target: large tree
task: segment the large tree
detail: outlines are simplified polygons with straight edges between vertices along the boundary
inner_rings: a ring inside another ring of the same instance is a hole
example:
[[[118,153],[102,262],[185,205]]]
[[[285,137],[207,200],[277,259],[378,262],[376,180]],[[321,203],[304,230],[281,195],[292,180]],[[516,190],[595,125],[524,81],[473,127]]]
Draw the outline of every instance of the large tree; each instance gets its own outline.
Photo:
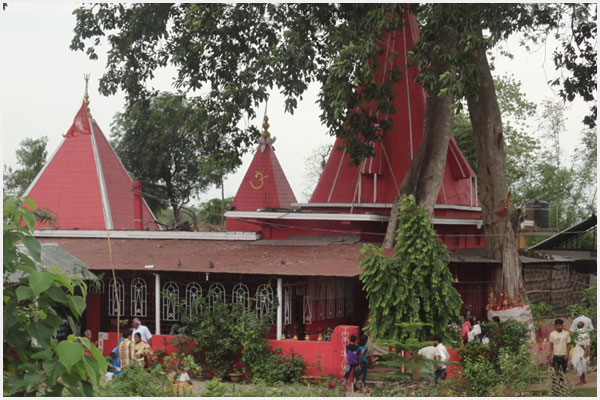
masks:
[[[19,167],[14,170],[10,167],[4,167],[4,189],[7,194],[18,196],[22,195],[29,186],[46,163],[48,138],[45,136],[37,139],[27,138],[20,142],[20,146],[16,151],[17,162]]]
[[[193,111],[194,106],[183,96],[162,92],[158,96],[139,100],[132,104],[126,111],[115,116],[112,126],[112,139],[117,153],[129,171],[144,184],[144,192],[150,204],[161,206],[168,205],[172,210],[176,223],[181,223],[181,208],[191,200],[191,196],[204,190],[211,184],[220,183],[221,177],[239,164],[239,157],[233,156],[222,150],[221,138],[212,131],[211,120],[197,121]]]
[[[111,46],[106,73],[100,81],[100,91],[109,95],[120,89],[125,91],[129,103],[148,96],[152,90],[147,85],[157,68],[170,64],[177,68],[176,86],[203,99],[197,113],[205,112],[208,100],[215,114],[209,114],[231,130],[221,129],[220,133],[236,132],[238,121],[255,116],[255,108],[268,97],[268,91],[275,87],[285,95],[286,110],[292,112],[310,82],[316,81],[321,84],[319,103],[323,111],[321,118],[332,134],[345,139],[346,147],[355,165],[372,154],[372,142],[378,140],[393,126],[387,116],[395,112],[393,86],[403,76],[400,67],[390,69],[376,79],[381,34],[401,27],[406,6],[394,4],[157,4],[118,5],[98,4],[75,9],[77,22],[71,48],[87,51],[91,58],[96,58],[95,47],[105,35]],[[557,28],[565,13],[571,11],[576,20],[590,19],[589,6],[574,6],[526,4],[431,4],[411,7],[421,22],[421,39],[413,53],[423,73],[420,79],[428,93],[423,138],[416,157],[404,179],[402,193],[415,193],[418,202],[431,210],[438,193],[452,120],[451,105],[464,96],[467,100],[478,154],[487,256],[503,260],[503,271],[512,298],[520,287],[518,257],[511,218],[514,214],[510,206],[500,215],[507,198],[502,125],[486,51],[513,33],[540,27],[546,30]],[[582,44],[595,39],[595,25],[575,23]],[[592,74],[573,74],[574,81],[596,85]],[[391,223],[385,243],[391,248],[395,228]],[[592,51],[585,53],[585,61],[595,57]],[[575,94],[587,96],[586,90],[574,90]],[[372,113],[374,104],[378,113]]]

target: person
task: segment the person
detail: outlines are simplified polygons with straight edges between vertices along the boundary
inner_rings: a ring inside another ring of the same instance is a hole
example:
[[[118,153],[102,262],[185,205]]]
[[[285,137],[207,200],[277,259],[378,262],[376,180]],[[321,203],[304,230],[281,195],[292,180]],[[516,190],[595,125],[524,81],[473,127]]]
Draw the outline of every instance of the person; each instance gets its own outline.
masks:
[[[583,329],[587,332],[594,330],[593,324],[591,319],[583,314],[581,314],[575,313],[573,316],[573,320],[571,324],[570,329],[571,332],[575,332],[578,328],[579,321],[584,323],[584,325]]]
[[[466,344],[468,341],[468,333],[471,331],[472,327],[470,323],[466,317],[462,316],[461,315],[461,319],[463,323],[463,325],[460,334],[463,339],[463,343]]]
[[[87,328],[84,332],[84,336],[89,340],[92,345],[97,347],[97,342],[95,341],[93,341],[92,335],[92,331],[88,329]]]
[[[134,341],[135,343],[134,347],[135,353],[135,358],[139,366],[144,366],[149,369],[151,363],[152,351],[151,347],[146,343],[141,340],[141,333],[137,331],[134,335]]]
[[[479,342],[480,340],[480,336],[482,332],[481,329],[480,320],[474,317],[473,317],[471,323],[472,321],[472,328],[470,332],[468,334],[468,341],[471,342]]]
[[[117,354],[113,351],[105,358],[108,364],[108,366],[106,376],[107,380],[111,380],[120,373],[120,365],[118,359]]]
[[[570,336],[569,332],[563,329],[564,320],[560,319],[555,319],[555,330],[550,333],[549,338],[553,368],[558,372],[560,368],[565,374],[569,355],[569,348]]]
[[[129,328],[123,332],[123,341],[119,344],[118,349],[119,361],[122,368],[126,367],[130,365],[134,365],[135,359],[135,355],[134,342],[131,340],[132,336],[132,332]]]
[[[134,334],[138,332],[141,334],[141,338],[143,342],[150,344],[148,345],[152,346],[151,340],[152,336],[149,329],[145,326],[141,324],[141,322],[139,318],[134,318],[132,322],[133,329],[132,330],[132,334]]]
[[[362,386],[363,391],[365,390],[367,374],[368,360],[368,345],[367,347],[368,336],[363,334],[360,338],[358,343],[359,349],[359,356]]]
[[[170,336],[174,336],[179,335],[179,332],[180,326],[178,323],[174,323],[171,328],[169,334]]]
[[[355,370],[359,363],[359,348],[356,343],[357,339],[355,335],[350,336],[350,343],[346,347],[346,356],[347,362],[346,371],[344,376],[343,385],[345,388],[348,378],[352,372],[353,378],[353,390],[356,391],[356,382],[357,378]]]
[[[440,335],[435,335],[433,338],[434,344],[440,355],[440,364],[436,367],[435,372],[435,383],[437,384],[438,380],[445,380],[447,376],[446,365],[445,363],[449,361],[450,357],[446,347],[442,344],[442,340]]]
[[[426,346],[418,350],[417,354],[422,357],[426,359],[434,361],[434,360],[439,361],[441,358],[439,350],[435,346]],[[427,377],[427,379],[431,381],[434,380],[435,370],[432,365],[428,365],[422,369],[422,375]],[[427,337],[427,341],[433,341],[433,337]]]
[[[581,320],[577,324],[576,336],[574,339],[575,346],[572,353],[571,362],[576,373],[579,376],[580,380],[576,387],[586,383],[585,376],[590,360],[590,334],[585,328],[585,322]]]

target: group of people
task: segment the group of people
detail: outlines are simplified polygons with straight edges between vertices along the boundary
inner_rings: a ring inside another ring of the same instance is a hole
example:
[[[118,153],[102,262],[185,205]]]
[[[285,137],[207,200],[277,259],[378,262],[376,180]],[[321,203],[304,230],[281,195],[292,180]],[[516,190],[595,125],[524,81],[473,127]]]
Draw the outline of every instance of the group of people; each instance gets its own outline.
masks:
[[[481,319],[474,316],[470,317],[460,316],[463,324],[460,331],[460,335],[463,340],[464,345],[469,342],[489,343],[489,338],[482,332],[481,325]],[[493,322],[500,322],[499,317],[495,316],[493,318]]]
[[[574,318],[570,327],[570,332],[564,329],[564,321],[561,319],[555,319],[555,329],[550,333],[548,341],[549,341],[551,348],[549,359],[555,371],[559,371],[566,372],[568,361],[570,360],[575,372],[581,381],[576,385],[582,385],[586,383],[585,377],[590,361],[590,333],[594,328],[590,318],[582,314]],[[571,343],[574,347],[571,355]],[[575,333],[572,337],[571,333]]]
[[[147,368],[150,367],[152,358],[152,349],[151,345],[152,335],[147,327],[141,324],[141,321],[136,317],[132,322],[132,327],[124,331],[118,345],[108,354],[107,361],[109,365],[109,370],[106,375],[108,380],[119,374],[122,368],[132,365],[142,366]]]
[[[357,345],[357,338],[354,334],[349,338],[350,342],[346,347],[346,356],[347,364],[343,382],[344,388],[351,373],[353,377],[353,384],[352,386],[354,391],[358,390],[356,385],[358,376],[361,376],[363,390],[365,389],[368,364],[368,345],[367,347],[368,336],[364,335],[361,336]]]

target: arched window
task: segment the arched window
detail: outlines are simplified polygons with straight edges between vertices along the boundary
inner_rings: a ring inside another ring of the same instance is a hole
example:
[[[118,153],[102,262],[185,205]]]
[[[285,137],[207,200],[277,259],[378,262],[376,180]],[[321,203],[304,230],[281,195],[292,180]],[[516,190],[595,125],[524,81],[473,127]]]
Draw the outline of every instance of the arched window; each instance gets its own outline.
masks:
[[[261,321],[267,324],[272,324],[273,320],[272,315],[269,319],[267,317],[273,308],[273,290],[270,285],[262,284],[257,288],[256,295],[256,305],[257,315]]]
[[[114,280],[111,278],[110,282],[109,280],[108,295],[109,315],[114,316],[118,314],[122,316],[125,315],[124,286],[123,279],[119,278],[116,279],[116,285],[117,289],[118,301],[119,310],[117,310],[117,302],[115,296]]]
[[[232,303],[236,304],[240,304],[244,310],[248,310],[250,306],[250,293],[248,287],[242,283],[238,283],[233,287],[232,294]]]
[[[131,285],[131,316],[145,317],[147,314],[147,287],[146,283],[144,279],[139,277],[132,280]]]
[[[88,293],[104,293],[105,291],[105,287],[104,282],[101,278],[96,280],[92,281],[88,284]]]
[[[163,310],[162,314],[163,320],[168,321],[178,321],[178,306],[177,304],[179,300],[179,289],[176,283],[172,281],[168,281],[163,285],[162,296],[162,306]]]
[[[339,279],[337,280],[336,281],[336,317],[339,318],[343,318],[345,309],[344,308],[344,298],[345,294],[344,289],[344,283],[345,283],[343,279]]]
[[[218,302],[224,303],[226,294],[224,286],[220,283],[216,282],[209,287],[208,297],[209,311],[213,311],[215,303]]]
[[[202,304],[196,304],[197,300],[201,297],[202,293],[202,288],[198,282],[191,282],[186,285],[186,301],[187,311],[189,315],[196,314],[200,311],[202,311]]]
[[[292,288],[288,286],[287,285],[284,289],[284,293],[283,316],[283,324],[291,324],[292,322]]]

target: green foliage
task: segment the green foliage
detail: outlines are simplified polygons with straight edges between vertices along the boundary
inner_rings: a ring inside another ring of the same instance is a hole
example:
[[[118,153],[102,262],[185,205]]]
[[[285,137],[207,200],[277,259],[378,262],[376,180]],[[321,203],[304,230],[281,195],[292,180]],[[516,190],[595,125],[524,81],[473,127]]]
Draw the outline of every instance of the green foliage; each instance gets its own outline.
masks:
[[[129,366],[122,369],[119,375],[115,376],[112,380],[107,382],[106,388],[97,390],[96,395],[103,397],[171,397],[171,385],[165,373],[160,366],[156,366],[150,369],[147,369],[136,366]]]
[[[204,397],[224,397],[226,389],[225,384],[222,383],[220,379],[215,378],[207,382],[206,387],[202,395]]]
[[[263,356],[258,362],[254,362],[251,369],[253,374],[252,381],[257,384],[270,385],[278,383],[299,383],[301,377],[304,373],[306,366],[304,358],[300,355],[293,354],[281,355],[281,349],[277,348],[274,352],[270,352],[266,357]]]
[[[267,386],[262,386],[247,388],[236,386],[232,388],[232,390],[227,392],[226,396],[239,397],[280,397],[284,398],[299,397],[343,397],[343,392],[339,384],[330,389],[326,386],[320,385],[312,385],[309,387],[297,384],[275,384]]]
[[[224,220],[223,211],[228,211],[234,198],[229,198],[225,198],[224,201],[218,198],[211,199],[206,202],[200,204],[200,209],[199,216],[201,221],[208,224],[216,226],[224,226],[225,218]]]
[[[48,137],[44,136],[37,139],[27,138],[20,142],[20,146],[16,151],[17,162],[20,167],[13,171],[10,167],[4,167],[4,172],[3,176],[4,188],[5,193],[14,196],[21,196],[33,181],[46,162]]]
[[[391,259],[384,256],[383,249],[367,244],[361,251],[363,258],[360,265],[363,269],[360,278],[371,310],[368,329],[371,334],[381,339],[401,340],[409,334],[399,329],[398,322],[422,322],[432,324],[434,332],[442,334],[446,339],[452,336],[449,324],[459,318],[459,312],[462,302],[458,293],[452,286],[452,277],[448,268],[449,256],[444,244],[440,240],[430,224],[428,212],[416,204],[414,197],[408,195],[402,199],[399,207],[395,251]]]
[[[490,340],[489,344],[470,342],[460,350],[462,377],[467,382],[469,396],[513,396],[523,394],[528,394],[527,390],[532,384],[539,383],[548,376],[546,371],[540,369],[527,351],[528,345],[528,332],[527,325],[511,318],[497,323],[483,323],[482,328]]]
[[[241,362],[253,372],[254,364],[261,363],[267,354],[267,345],[265,336],[269,328],[257,317],[256,313],[245,309],[240,304],[234,303],[215,302],[210,308],[206,297],[200,296],[194,304],[187,306],[181,302],[180,309],[184,310],[181,316],[181,325],[180,332],[193,342],[195,346],[196,362],[205,364],[207,369],[211,369],[215,377],[224,378],[232,369],[237,354],[241,351]],[[264,317],[270,319],[272,315]]]
[[[143,182],[145,198],[153,209],[168,207],[172,208],[176,222],[180,223],[180,208],[189,202],[192,196],[204,191],[209,185],[220,183],[223,175],[232,171],[241,164],[240,158],[252,137],[247,135],[236,142],[235,146],[227,142],[226,136],[205,121],[198,121],[195,104],[184,96],[165,92],[130,104],[126,111],[115,116],[112,126],[112,137],[116,152],[132,175]]]
[[[4,201],[3,220],[3,361],[4,367],[3,392],[5,396],[31,396],[40,395],[61,396],[64,390],[73,396],[92,396],[92,384],[97,385],[101,376],[106,369],[106,363],[100,351],[85,338],[77,338],[71,335],[66,341],[57,342],[56,337],[59,327],[63,321],[57,310],[69,310],[68,320],[73,330],[73,318],[80,318],[85,308],[87,286],[80,278],[63,275],[55,266],[45,270],[36,266],[41,260],[41,245],[32,235],[35,218],[31,209],[35,209],[35,201],[28,199],[9,198]],[[31,256],[27,255],[18,249],[17,243],[23,243]],[[84,347],[89,350],[93,356],[84,355]]]

